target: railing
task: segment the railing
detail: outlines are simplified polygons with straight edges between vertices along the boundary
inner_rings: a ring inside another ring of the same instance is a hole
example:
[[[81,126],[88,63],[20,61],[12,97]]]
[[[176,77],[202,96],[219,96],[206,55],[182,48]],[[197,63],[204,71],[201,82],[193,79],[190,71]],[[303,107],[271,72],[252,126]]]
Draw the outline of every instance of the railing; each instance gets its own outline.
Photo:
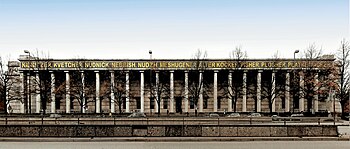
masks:
[[[344,124],[338,119],[334,123],[333,118],[323,117],[280,117],[276,118],[264,117],[250,118],[244,117],[240,118],[220,117],[216,118],[204,117],[160,117],[138,118],[114,117],[99,117],[94,118],[88,117],[68,118],[60,117],[62,118],[38,117],[24,117],[20,118],[16,117],[4,117],[0,119],[0,125],[336,125],[340,125]]]

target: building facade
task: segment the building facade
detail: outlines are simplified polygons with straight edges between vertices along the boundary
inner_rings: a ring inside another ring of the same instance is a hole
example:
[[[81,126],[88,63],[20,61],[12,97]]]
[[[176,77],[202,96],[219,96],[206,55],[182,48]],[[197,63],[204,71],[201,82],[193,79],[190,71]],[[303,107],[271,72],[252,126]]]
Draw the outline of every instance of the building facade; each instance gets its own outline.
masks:
[[[334,74],[336,70],[334,57],[325,56],[320,59],[246,59],[242,60],[228,59],[153,59],[149,60],[143,59],[139,60],[121,59],[106,60],[100,59],[43,59],[21,55],[18,61],[9,63],[9,69],[13,74],[11,88],[6,99],[8,113],[39,113],[44,111],[48,113],[130,113],[136,111],[147,113],[157,113],[159,108],[161,113],[185,113],[198,112],[202,113],[221,112],[304,112],[333,111],[335,104],[339,111],[339,102],[332,97],[334,90],[332,83],[338,81]]]

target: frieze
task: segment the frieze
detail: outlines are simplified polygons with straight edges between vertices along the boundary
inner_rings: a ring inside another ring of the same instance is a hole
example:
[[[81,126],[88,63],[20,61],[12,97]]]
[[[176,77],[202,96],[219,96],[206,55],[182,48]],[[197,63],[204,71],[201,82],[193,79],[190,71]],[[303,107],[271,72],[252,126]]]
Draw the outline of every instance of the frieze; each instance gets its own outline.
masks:
[[[174,61],[168,60],[169,61],[162,60],[158,61],[156,60],[148,61],[144,60],[126,61],[107,61],[101,60],[93,61],[89,60],[85,61],[77,61],[73,60],[69,61],[58,61],[52,60],[48,61],[42,60],[35,61],[34,59],[30,61],[21,61],[20,67],[23,69],[32,69],[36,68],[43,69],[55,69],[59,68],[76,69],[87,69],[91,68],[112,69],[118,68],[119,69],[133,69],[142,68],[165,69],[205,69],[203,68],[212,69],[228,69],[251,68],[261,69],[268,68],[317,68],[329,68],[334,65],[333,61],[300,61],[302,60],[294,61],[283,60],[275,61],[250,61],[248,60],[239,62],[234,60],[230,61],[219,61],[215,60],[211,61],[205,60],[207,61],[189,61],[177,61],[179,60]]]

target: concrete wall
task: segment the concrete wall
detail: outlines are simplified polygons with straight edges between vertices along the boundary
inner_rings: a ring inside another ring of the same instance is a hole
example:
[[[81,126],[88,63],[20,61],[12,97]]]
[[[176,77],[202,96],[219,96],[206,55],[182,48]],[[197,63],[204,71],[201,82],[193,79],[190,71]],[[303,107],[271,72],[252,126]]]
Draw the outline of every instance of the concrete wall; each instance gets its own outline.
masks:
[[[318,137],[325,136],[329,137],[338,135],[336,126],[265,126],[261,125],[243,126],[219,126],[215,125],[205,126],[196,125],[198,126],[175,125],[160,126],[156,125],[126,125],[122,126],[110,125],[55,125],[48,125],[36,126],[20,125],[14,126],[4,125],[0,127],[0,137],[93,137],[129,137],[133,136],[152,137]]]

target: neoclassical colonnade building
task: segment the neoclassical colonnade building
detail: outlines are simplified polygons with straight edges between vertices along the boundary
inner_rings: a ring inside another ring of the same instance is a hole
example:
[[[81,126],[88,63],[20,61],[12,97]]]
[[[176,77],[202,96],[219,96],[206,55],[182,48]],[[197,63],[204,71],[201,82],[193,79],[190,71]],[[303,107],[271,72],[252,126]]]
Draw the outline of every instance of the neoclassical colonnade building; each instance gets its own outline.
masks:
[[[332,111],[332,86],[330,82],[337,81],[333,74],[336,70],[334,57],[328,55],[318,59],[246,59],[242,60],[228,59],[115,59],[108,60],[102,59],[44,59],[25,56],[21,56],[17,61],[9,62],[9,69],[13,74],[11,79],[13,87],[9,91],[7,98],[9,112],[16,113],[39,113],[43,111],[47,113],[116,113],[120,112],[129,113],[136,111],[148,113],[157,113],[159,108],[161,113],[190,113],[196,111],[205,113],[214,112],[299,112],[327,110]]]

